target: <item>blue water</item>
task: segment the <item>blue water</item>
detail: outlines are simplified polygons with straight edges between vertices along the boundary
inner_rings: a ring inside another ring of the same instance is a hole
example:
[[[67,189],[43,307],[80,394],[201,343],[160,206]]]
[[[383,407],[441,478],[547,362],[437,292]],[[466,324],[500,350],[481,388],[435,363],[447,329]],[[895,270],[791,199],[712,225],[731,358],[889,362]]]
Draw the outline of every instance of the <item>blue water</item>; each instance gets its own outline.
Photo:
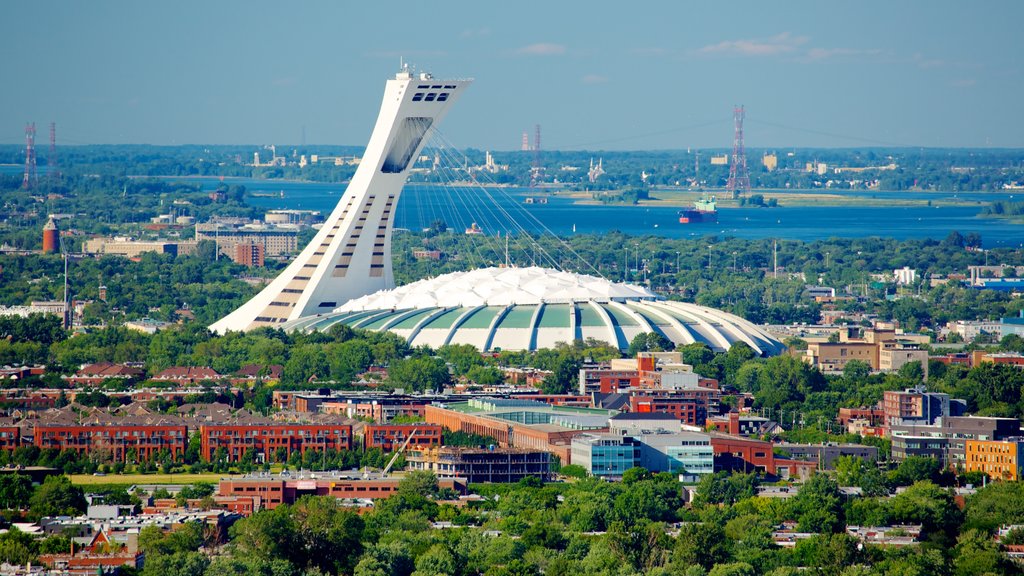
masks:
[[[1020,246],[1024,241],[1024,227],[1009,220],[977,217],[985,202],[997,200],[1014,200],[1014,195],[1005,193],[836,191],[828,190],[821,193],[889,199],[907,197],[938,200],[956,197],[978,201],[978,206],[904,207],[796,207],[719,209],[719,223],[678,224],[677,208],[597,205],[576,205],[571,198],[549,197],[547,204],[524,205],[523,199],[534,194],[525,189],[464,189],[454,192],[426,185],[408,185],[396,209],[396,227],[420,230],[439,218],[458,231],[476,221],[488,234],[509,231],[508,219],[502,212],[509,214],[526,230],[539,233],[545,228],[559,235],[571,235],[574,226],[577,233],[600,233],[617,230],[633,235],[650,234],[676,238],[714,235],[744,238],[784,238],[808,241],[838,237],[944,238],[951,231],[981,233],[985,247]],[[250,192],[275,194],[275,197],[250,197],[247,202],[267,209],[282,208],[319,210],[326,215],[335,207],[345,187],[339,184],[233,179],[229,182],[245,185]],[[218,178],[188,179],[210,189],[222,184]]]
[[[444,220],[452,229],[460,230],[475,222],[489,234],[514,230],[509,223],[509,216],[524,229],[533,232],[542,232],[545,228],[559,235],[578,233],[600,233],[617,230],[633,235],[650,234],[676,238],[714,235],[744,238],[784,238],[808,241],[838,237],[944,238],[951,231],[981,233],[985,247],[1023,246],[1024,227],[1007,219],[978,218],[985,203],[997,200],[1014,201],[1014,194],[999,192],[920,192],[821,190],[804,192],[884,199],[911,198],[937,201],[954,198],[979,202],[976,206],[910,207],[796,207],[719,209],[719,223],[678,224],[677,208],[592,205],[575,205],[572,199],[550,196],[547,204],[524,205],[523,200],[533,193],[522,189],[462,189],[455,192],[424,185],[408,185],[396,209],[396,227],[421,230],[437,219]],[[344,184],[207,177],[174,179],[200,185],[209,191],[224,183],[244,185],[249,192],[275,195],[271,197],[250,197],[246,200],[253,205],[269,209],[282,208],[319,210],[326,215],[334,208],[345,189]],[[10,165],[11,172],[22,168]],[[1017,192],[1016,201],[1024,196]]]

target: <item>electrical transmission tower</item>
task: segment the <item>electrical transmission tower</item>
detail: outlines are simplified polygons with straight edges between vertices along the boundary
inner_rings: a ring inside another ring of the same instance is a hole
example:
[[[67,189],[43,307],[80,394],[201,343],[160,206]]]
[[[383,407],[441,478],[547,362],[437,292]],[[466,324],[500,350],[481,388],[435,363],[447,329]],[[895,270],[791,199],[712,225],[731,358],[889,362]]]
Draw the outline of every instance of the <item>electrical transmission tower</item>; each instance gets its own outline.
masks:
[[[36,185],[38,180],[36,168],[35,135],[36,131],[34,122],[26,124],[25,137],[26,137],[25,160],[25,166],[22,187],[27,190],[32,188]]]
[[[726,189],[735,198],[742,194],[750,192],[750,181],[744,145],[743,126],[745,111],[743,106],[734,107],[734,143],[732,155],[730,162],[730,169]]]

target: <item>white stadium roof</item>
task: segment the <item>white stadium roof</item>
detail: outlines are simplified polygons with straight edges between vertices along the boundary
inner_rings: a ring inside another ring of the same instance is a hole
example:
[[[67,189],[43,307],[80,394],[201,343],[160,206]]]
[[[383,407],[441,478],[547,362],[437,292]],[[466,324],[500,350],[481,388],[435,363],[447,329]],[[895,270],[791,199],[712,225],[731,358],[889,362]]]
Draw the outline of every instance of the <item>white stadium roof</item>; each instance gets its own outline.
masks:
[[[595,338],[625,350],[637,333],[659,332],[678,345],[701,342],[716,350],[727,350],[734,342],[744,342],[761,355],[779,354],[785,346],[757,326],[735,315],[695,304],[663,300],[641,286],[611,282],[601,278],[536,267],[524,268],[486,268],[448,274],[354,299],[329,313],[303,317],[281,325],[285,330],[325,330],[337,323],[370,330],[387,330],[404,338],[412,345],[470,344],[481,350],[533,350],[579,339]]]

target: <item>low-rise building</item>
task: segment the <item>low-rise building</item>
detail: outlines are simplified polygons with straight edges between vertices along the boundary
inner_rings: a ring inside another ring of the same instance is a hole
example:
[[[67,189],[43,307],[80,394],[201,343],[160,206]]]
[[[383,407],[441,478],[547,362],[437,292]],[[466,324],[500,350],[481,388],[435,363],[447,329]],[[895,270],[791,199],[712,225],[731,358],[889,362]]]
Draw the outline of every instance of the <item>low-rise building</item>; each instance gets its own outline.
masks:
[[[637,437],[640,443],[640,456],[639,465],[653,472],[666,472],[684,474],[691,476],[700,476],[714,473],[714,453],[709,435],[691,432],[678,432],[674,433],[664,433],[644,434]]]
[[[725,434],[745,436],[771,436],[784,431],[778,423],[767,418],[750,414],[743,414],[736,412],[730,412],[726,415],[708,418],[704,424],[705,428],[712,429]]]
[[[609,479],[620,479],[625,471],[638,465],[640,461],[640,442],[635,438],[618,434],[602,434],[587,433],[576,436],[572,440],[571,448],[572,454],[572,463],[582,466],[593,476]]]
[[[255,421],[224,424],[204,425],[199,426],[202,456],[209,461],[214,461],[218,456],[218,450],[230,462],[236,462],[242,459],[248,451],[252,450],[257,462],[286,461],[294,451],[304,454],[308,449],[323,452],[327,450],[349,450],[352,444],[352,426],[347,424],[283,424],[274,422]]]
[[[171,382],[181,386],[191,386],[198,383],[206,381],[215,381],[219,380],[223,377],[210,367],[201,367],[185,366],[183,367],[171,367],[164,370],[152,377],[152,380],[159,382]]]
[[[127,383],[139,380],[145,377],[145,371],[138,367],[108,362],[99,362],[83,366],[72,376],[62,378],[72,386],[97,386],[108,380],[121,381]]]
[[[363,428],[364,449],[379,448],[386,452],[392,452],[403,446],[408,439],[408,449],[414,449],[432,446],[438,446],[442,444],[442,426],[434,424],[417,423],[413,424],[378,424],[368,425]]]
[[[744,472],[760,472],[770,476],[785,479],[805,479],[811,475],[817,467],[817,462],[794,460],[778,457],[774,454],[773,445],[769,442],[739,436],[714,433],[710,434],[712,447],[715,455],[715,471],[728,470]]]
[[[971,440],[1001,440],[1021,435],[1021,422],[1014,418],[1004,418],[969,416],[951,416],[940,420],[933,425],[906,424],[890,426],[892,444],[891,453],[892,459],[898,462],[909,456],[924,456],[938,459],[943,465],[962,469],[966,467],[966,441]]]
[[[510,448],[434,447],[410,449],[406,457],[407,467],[411,470],[426,470],[434,472],[439,478],[457,477],[468,483],[512,483],[531,476],[544,481],[551,480],[551,456],[547,451]]]
[[[76,425],[44,424],[34,425],[33,444],[42,450],[72,451],[78,454],[92,453],[109,455],[110,459],[115,462],[150,461],[165,453],[173,459],[177,459],[184,454],[188,443],[187,427],[181,422],[161,424],[133,424],[126,420],[116,421],[105,420]]]
[[[217,494],[221,496],[239,496],[255,498],[254,510],[273,509],[283,504],[293,504],[304,495],[329,496],[339,499],[358,500],[371,500],[387,498],[396,492],[401,478],[397,476],[365,475],[347,475],[343,473],[318,473],[314,476],[285,474],[270,476],[248,476],[222,479],[219,484]],[[450,489],[463,494],[466,490],[466,483],[460,478],[439,478],[439,488]]]
[[[775,443],[774,448],[783,452],[790,459],[818,462],[818,469],[825,470],[834,470],[837,459],[843,456],[847,456],[859,458],[869,463],[874,463],[878,457],[878,447],[855,444],[837,444],[833,443],[821,444],[809,444]]]
[[[994,479],[1013,481],[1021,480],[1024,476],[1024,438],[1011,438],[1004,440],[966,440],[965,445],[965,459],[964,470],[968,472],[982,472]]]

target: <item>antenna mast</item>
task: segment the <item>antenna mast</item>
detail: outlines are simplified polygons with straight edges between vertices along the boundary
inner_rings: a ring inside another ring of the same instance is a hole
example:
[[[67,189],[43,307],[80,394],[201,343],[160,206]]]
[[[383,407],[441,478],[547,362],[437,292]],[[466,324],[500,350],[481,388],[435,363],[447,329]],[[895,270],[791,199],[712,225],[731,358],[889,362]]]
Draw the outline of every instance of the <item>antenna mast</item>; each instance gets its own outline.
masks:
[[[734,107],[734,143],[730,166],[730,171],[726,188],[735,198],[742,194],[750,192],[750,181],[744,144],[743,123],[745,116],[744,106]]]
[[[38,182],[36,166],[36,155],[34,143],[36,131],[35,122],[26,124],[25,135],[26,140],[25,155],[25,164],[22,188],[28,190],[33,188]]]

